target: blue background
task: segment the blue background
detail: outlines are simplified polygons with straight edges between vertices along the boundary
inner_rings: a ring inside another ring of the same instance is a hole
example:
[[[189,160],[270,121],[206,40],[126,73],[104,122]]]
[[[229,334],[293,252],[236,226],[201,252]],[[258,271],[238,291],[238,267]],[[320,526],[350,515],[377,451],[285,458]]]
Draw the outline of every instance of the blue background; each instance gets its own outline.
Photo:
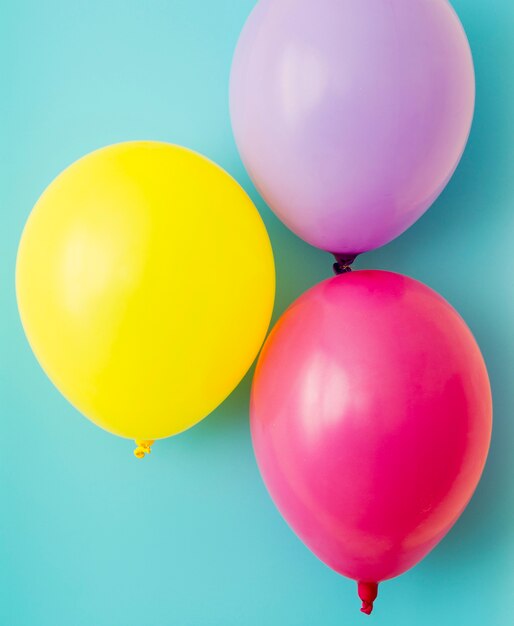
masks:
[[[357,267],[374,267],[401,271],[425,282],[446,297],[464,316],[479,341],[489,368],[495,401],[495,422],[491,452],[484,477],[469,508],[442,544],[412,571],[384,585],[372,618],[359,614],[354,583],[335,574],[315,558],[290,531],[271,502],[260,479],[252,453],[247,416],[250,375],[216,412],[191,431],[159,444],[149,460],[135,461],[130,443],[107,434],[80,416],[49,383],[30,352],[18,320],[13,284],[16,249],[23,224],[39,194],[61,169],[88,151],[116,141],[149,138],[184,144],[215,159],[238,179],[255,199],[268,227],[276,255],[278,290],[275,319],[299,293],[331,273],[331,259],[288,233],[258,197],[239,160],[230,129],[227,94],[230,63],[237,36],[254,0],[87,0],[3,0],[0,10],[0,212],[1,432],[0,455],[0,624],[8,626],[290,626],[359,624],[368,619],[380,625],[512,625],[514,532],[513,451],[514,280],[512,239],[514,234],[514,122],[514,4],[509,0],[459,0],[454,3],[468,33],[476,65],[478,106],[469,145],[457,173],[439,200],[417,224],[391,244],[358,260]]]

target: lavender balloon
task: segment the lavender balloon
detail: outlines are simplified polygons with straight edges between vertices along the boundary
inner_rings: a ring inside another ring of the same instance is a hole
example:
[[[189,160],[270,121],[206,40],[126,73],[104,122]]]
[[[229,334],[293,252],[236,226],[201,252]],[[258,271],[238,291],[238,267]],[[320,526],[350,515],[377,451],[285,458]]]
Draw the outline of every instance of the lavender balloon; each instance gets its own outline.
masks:
[[[255,185],[278,216],[295,233],[313,245],[346,258],[386,244],[411,226],[440,194],[456,168],[468,138],[474,107],[474,70],[467,38],[456,14],[447,0],[260,0],[247,22],[236,49],[231,78],[231,117],[236,140],[244,162]]]

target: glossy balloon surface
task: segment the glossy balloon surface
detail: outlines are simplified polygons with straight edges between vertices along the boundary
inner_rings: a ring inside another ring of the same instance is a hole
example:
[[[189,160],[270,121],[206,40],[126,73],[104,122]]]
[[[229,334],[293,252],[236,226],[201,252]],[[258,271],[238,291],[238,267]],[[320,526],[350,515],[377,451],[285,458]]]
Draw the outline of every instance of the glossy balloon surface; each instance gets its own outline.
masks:
[[[401,234],[421,216],[442,191],[457,166],[468,137],[474,109],[474,69],[468,42],[460,22],[448,0],[260,0],[246,23],[234,57],[231,79],[231,115],[234,134],[244,163],[258,190],[281,220],[308,243],[333,253],[356,254],[381,246]]]
[[[17,263],[17,298],[22,321],[31,345],[44,370],[66,398],[95,423],[116,434],[136,439],[151,440],[166,437],[188,428],[211,412],[237,385],[253,361],[263,341],[271,315],[274,297],[274,263],[269,239],[256,208],[236,181],[211,161],[185,148],[157,142],[128,142],[93,152],[70,166],[43,192],[28,221],[20,244]]]
[[[473,494],[484,467],[491,434],[491,397],[487,373],[479,348],[464,321],[444,299],[423,284],[405,276],[383,271],[358,271],[325,280],[301,296],[281,317],[264,345],[256,370],[251,397],[251,428],[256,457],[265,482],[279,510],[298,535],[317,556],[340,573],[359,581],[379,582],[402,573],[426,555],[454,524]]]

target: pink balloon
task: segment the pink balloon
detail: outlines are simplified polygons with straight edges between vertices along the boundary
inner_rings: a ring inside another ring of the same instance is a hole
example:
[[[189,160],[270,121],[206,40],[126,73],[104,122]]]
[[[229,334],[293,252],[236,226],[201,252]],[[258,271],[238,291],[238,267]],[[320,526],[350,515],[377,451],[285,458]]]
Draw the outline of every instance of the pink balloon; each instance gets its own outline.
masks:
[[[232,126],[240,154],[256,187],[273,210],[290,229],[312,245],[348,257],[381,246],[401,234],[422,215],[442,191],[457,166],[467,140],[473,115],[475,87],[473,64],[468,42],[460,21],[447,0],[259,0],[242,32],[233,61],[230,92]]]
[[[318,557],[336,571],[358,581],[364,612],[371,612],[377,583],[401,574],[422,559],[447,533],[470,500],[482,473],[490,443],[492,407],[488,375],[479,348],[462,318],[443,298],[423,284],[405,276],[383,271],[356,271],[326,280],[303,294],[281,317],[265,344],[256,369],[251,398],[251,428],[256,457],[265,482],[277,506],[294,531]]]

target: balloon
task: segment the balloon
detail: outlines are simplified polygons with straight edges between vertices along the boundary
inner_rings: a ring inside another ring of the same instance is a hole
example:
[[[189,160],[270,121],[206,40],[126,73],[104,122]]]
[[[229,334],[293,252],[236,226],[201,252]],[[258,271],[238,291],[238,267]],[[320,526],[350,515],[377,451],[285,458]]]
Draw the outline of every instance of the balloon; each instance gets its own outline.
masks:
[[[241,156],[256,187],[281,220],[308,243],[333,253],[351,256],[384,245],[402,233],[422,215],[445,187],[460,159],[468,137],[474,109],[474,72],[468,41],[458,18],[448,0],[260,0],[247,22],[236,49],[231,76],[231,109],[232,125]]]
[[[54,180],[38,201],[26,225],[19,248],[16,281],[19,310],[27,337],[42,367],[63,395],[93,422],[117,435],[138,440],[137,457],[147,453],[153,440],[170,436],[189,428],[213,410],[235,388],[255,358],[267,331],[274,301],[274,263],[269,239],[258,212],[242,188],[222,169],[204,157],[182,147],[151,141],[122,143],[96,151],[75,162]]]
[[[256,369],[251,396],[251,429],[256,457],[267,488],[286,521],[316,555],[336,571],[358,581],[364,612],[370,613],[378,583],[406,571],[426,555],[452,527],[471,497],[485,465],[491,434],[491,397],[487,373],[479,348],[464,321],[444,299],[423,284],[405,276],[383,271],[358,271],[328,279],[306,292],[284,313],[266,341]]]

